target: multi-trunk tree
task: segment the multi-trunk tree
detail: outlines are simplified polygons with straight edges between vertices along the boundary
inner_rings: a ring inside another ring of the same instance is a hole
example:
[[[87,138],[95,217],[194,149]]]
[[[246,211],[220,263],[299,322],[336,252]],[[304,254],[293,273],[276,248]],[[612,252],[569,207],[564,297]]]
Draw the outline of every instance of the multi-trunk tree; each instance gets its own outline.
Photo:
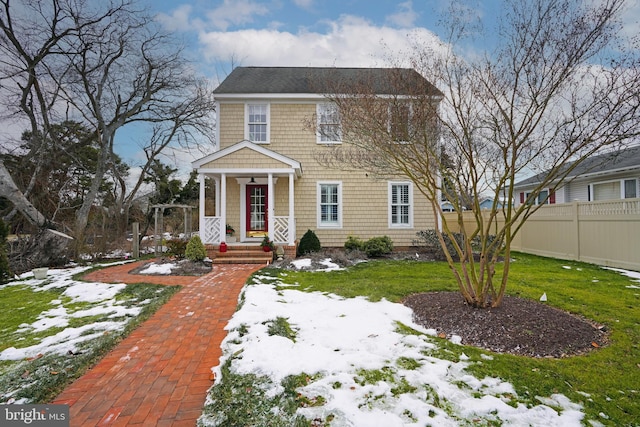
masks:
[[[587,2],[580,0],[540,0],[529,2],[504,2],[497,28],[491,28],[486,47],[481,49],[472,43],[464,44],[464,36],[479,40],[476,26],[459,14],[460,8],[448,16],[450,39],[438,46],[427,46],[416,40],[411,65],[443,92],[437,95],[409,81],[398,78],[388,83],[409,96],[380,96],[370,91],[365,82],[358,88],[332,88],[326,97],[336,104],[340,115],[343,144],[319,159],[332,167],[357,166],[382,176],[400,173],[408,176],[423,195],[430,200],[435,217],[442,218],[442,196],[452,203],[457,214],[453,222],[443,219],[437,228],[437,234],[461,293],[468,304],[475,307],[495,307],[501,304],[507,286],[511,259],[511,244],[522,224],[541,206],[534,203],[543,191],[557,189],[566,183],[573,169],[590,156],[604,150],[614,150],[634,142],[640,130],[640,72],[637,39],[625,39],[621,24],[626,2],[622,0]],[[513,185],[526,173],[544,170],[548,172],[522,205],[514,206]],[[495,202],[488,213],[480,209],[480,202],[488,196]],[[471,211],[475,222],[472,227],[464,226],[463,211]]]
[[[136,123],[151,128],[151,135],[141,148],[145,155],[143,175],[156,157],[171,144],[184,148],[195,141],[212,142],[214,121],[212,115],[214,104],[208,84],[191,70],[180,46],[157,26],[152,17],[133,0],[119,0],[110,2],[46,0],[32,2],[1,0],[0,9],[0,78],[8,119],[28,123],[31,134],[40,134],[43,141],[55,139],[54,124],[67,120],[78,121],[94,135],[98,150],[95,166],[84,200],[76,211],[73,233],[77,243],[76,252],[81,248],[88,219],[105,176],[111,170],[121,191],[118,201],[124,208],[126,196],[133,196],[126,191],[125,180],[116,166],[114,147],[118,130]],[[14,183],[4,165],[0,162],[0,196],[5,197],[36,226],[43,227],[51,220],[36,209]],[[46,162],[49,154],[44,146],[32,146],[30,154],[36,161],[36,169]],[[11,141],[2,141],[3,148],[10,149]]]

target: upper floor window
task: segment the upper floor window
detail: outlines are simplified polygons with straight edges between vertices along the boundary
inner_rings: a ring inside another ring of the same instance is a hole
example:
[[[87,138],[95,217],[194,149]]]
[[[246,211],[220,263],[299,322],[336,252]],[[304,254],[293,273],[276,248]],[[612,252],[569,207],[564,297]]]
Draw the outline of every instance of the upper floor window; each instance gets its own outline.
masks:
[[[339,143],[342,139],[339,111],[337,105],[330,103],[317,104],[317,127],[318,131],[317,138],[317,143]]]
[[[317,192],[318,202],[318,227],[326,227],[339,228],[342,224],[342,186],[340,182],[322,182],[318,184]]]
[[[411,183],[405,182],[389,182],[389,227],[412,227],[412,188]]]
[[[397,100],[390,105],[389,131],[393,142],[407,142],[411,141],[411,137],[410,133],[411,129],[410,123],[411,119],[411,104],[405,101]]]
[[[245,111],[245,138],[256,143],[268,143],[270,139],[269,130],[269,104],[265,103],[246,104]]]

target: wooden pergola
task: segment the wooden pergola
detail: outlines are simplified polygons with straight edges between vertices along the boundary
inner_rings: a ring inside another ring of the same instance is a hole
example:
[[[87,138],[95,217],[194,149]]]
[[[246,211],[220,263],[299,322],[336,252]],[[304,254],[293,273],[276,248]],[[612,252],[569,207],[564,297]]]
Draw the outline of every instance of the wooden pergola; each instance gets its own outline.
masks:
[[[155,227],[154,231],[155,243],[155,256],[159,256],[161,252],[162,233],[164,232],[164,227],[163,214],[165,209],[172,208],[179,208],[183,209],[184,217],[184,234],[187,239],[191,237],[192,231],[192,213],[193,207],[188,205],[174,204],[158,204],[150,206],[155,210]],[[161,232],[157,233],[160,228]],[[159,213],[163,213],[160,216]]]

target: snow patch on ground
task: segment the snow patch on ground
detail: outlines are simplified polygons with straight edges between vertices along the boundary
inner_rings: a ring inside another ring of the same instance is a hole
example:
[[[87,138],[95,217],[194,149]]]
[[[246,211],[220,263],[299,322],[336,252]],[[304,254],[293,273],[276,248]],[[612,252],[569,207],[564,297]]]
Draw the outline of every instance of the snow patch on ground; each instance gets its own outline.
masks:
[[[436,332],[413,323],[411,310],[403,305],[384,301],[373,303],[364,298],[347,298],[316,292],[308,293],[290,289],[278,289],[272,284],[262,283],[245,287],[242,306],[234,315],[227,326],[229,333],[222,345],[223,353],[220,365],[212,369],[217,378],[221,378],[221,366],[231,357],[233,373],[267,375],[274,384],[270,393],[276,394],[282,391],[280,383],[286,376],[304,373],[314,376],[310,383],[298,391],[311,398],[322,396],[325,400],[323,405],[298,409],[299,413],[310,419],[335,414],[331,424],[338,426],[394,426],[421,425],[457,426],[461,420],[479,419],[496,420],[512,425],[579,426],[583,417],[582,408],[561,395],[539,397],[540,404],[532,407],[514,401],[515,392],[512,385],[498,378],[476,378],[466,372],[466,367],[473,362],[464,354],[455,361],[445,360],[430,356],[437,347],[431,336]],[[295,340],[268,334],[268,321],[284,317],[296,332]],[[363,371],[381,371],[390,369],[396,381],[381,380],[373,384],[360,380]],[[424,333],[420,335],[404,335],[397,330],[400,323]],[[398,392],[398,380],[407,386],[404,392]],[[418,363],[413,369],[407,366],[407,359]]]
[[[51,301],[52,308],[42,312],[34,322],[21,324],[17,332],[25,334],[42,332],[52,328],[63,328],[57,333],[44,337],[36,344],[21,348],[11,347],[0,352],[0,360],[18,360],[35,357],[39,354],[51,353],[62,354],[69,352],[76,352],[80,343],[96,338],[108,331],[119,330],[125,326],[130,317],[138,315],[142,308],[142,303],[135,307],[124,307],[115,298],[118,293],[125,288],[126,284],[110,284],[91,282],[81,282],[73,280],[73,276],[86,270],[91,267],[76,267],[67,269],[50,269],[47,278],[43,280],[34,279],[32,273],[26,273],[22,276],[25,280],[11,282],[3,286],[23,285],[31,287],[34,292],[43,291],[58,288],[65,288],[62,295],[72,299],[63,305],[63,300],[57,299]],[[79,319],[92,316],[102,316],[112,320],[95,321],[78,327],[69,327],[71,319]],[[67,307],[76,303],[89,303],[91,307],[70,311]]]
[[[142,274],[153,275],[157,274],[162,275],[170,275],[173,269],[178,268],[177,264],[171,263],[164,263],[160,264],[152,263],[142,270],[137,274]]]

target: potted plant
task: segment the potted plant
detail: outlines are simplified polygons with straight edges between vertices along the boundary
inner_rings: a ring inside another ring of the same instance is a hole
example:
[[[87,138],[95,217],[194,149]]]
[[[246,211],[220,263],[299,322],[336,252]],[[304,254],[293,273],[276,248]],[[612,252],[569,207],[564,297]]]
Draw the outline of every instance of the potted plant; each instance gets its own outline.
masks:
[[[233,237],[235,233],[235,229],[229,224],[226,224],[226,241],[229,242],[235,242],[235,237]]]
[[[269,239],[268,235],[265,235],[261,243],[261,246],[265,252],[270,252],[274,250],[275,248],[275,246],[273,242]]]

